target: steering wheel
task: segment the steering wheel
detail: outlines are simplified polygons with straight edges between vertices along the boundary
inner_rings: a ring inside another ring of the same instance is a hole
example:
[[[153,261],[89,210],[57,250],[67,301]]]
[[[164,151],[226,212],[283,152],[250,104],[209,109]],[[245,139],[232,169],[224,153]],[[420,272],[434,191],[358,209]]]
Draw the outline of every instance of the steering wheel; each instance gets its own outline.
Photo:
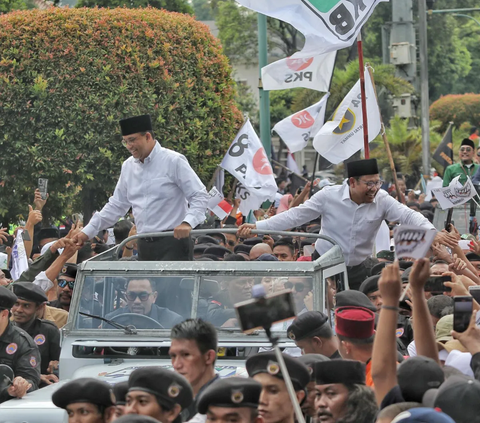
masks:
[[[164,327],[158,322],[152,318],[148,316],[142,314],[132,313],[122,313],[111,318],[111,320],[126,326],[133,325],[137,328],[144,329],[164,329]],[[140,321],[140,325],[134,323],[136,319]]]

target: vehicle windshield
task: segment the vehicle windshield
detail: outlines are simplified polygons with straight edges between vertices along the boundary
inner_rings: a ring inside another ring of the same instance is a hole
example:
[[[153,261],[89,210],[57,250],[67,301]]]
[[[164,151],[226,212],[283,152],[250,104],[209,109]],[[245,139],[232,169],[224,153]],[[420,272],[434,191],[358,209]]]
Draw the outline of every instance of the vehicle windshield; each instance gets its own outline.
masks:
[[[270,277],[236,276],[202,276],[199,281],[198,289],[195,289],[196,281],[194,277],[174,276],[154,277],[142,275],[125,277],[113,276],[104,277],[86,276],[82,285],[79,311],[90,315],[79,314],[76,323],[76,329],[92,329],[121,330],[117,324],[125,326],[132,325],[137,329],[170,329],[176,324],[188,318],[198,317],[210,322],[218,328],[235,331],[240,331],[234,305],[251,298],[253,284],[262,284],[267,294],[288,289],[292,290],[297,315],[313,308],[313,280],[311,276]],[[275,331],[285,331],[292,320],[276,324],[271,328]],[[91,316],[100,316],[115,323],[106,322]]]

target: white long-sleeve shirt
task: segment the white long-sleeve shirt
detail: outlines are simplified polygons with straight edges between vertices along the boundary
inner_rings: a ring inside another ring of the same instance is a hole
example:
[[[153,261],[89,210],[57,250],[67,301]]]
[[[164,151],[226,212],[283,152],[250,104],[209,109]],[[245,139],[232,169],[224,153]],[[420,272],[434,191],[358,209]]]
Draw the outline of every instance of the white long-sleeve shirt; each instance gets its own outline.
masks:
[[[139,160],[131,157],[123,163],[120,177],[113,195],[100,212],[96,212],[83,231],[90,239],[100,231],[112,226],[132,207],[138,234],[171,230],[183,222],[188,222],[193,228],[205,221],[205,214],[209,197],[205,187],[184,156],[171,150],[161,147],[157,141],[152,151],[143,163]]]
[[[256,224],[257,229],[268,232],[270,230],[283,230],[296,227],[322,216],[321,233],[334,239],[342,249],[346,264],[350,266],[357,265],[363,262],[367,257],[371,256],[376,235],[383,220],[397,221],[403,224],[418,226],[430,229],[435,229],[433,225],[420,213],[410,209],[397,201],[384,190],[379,190],[373,202],[358,204],[351,200],[348,183],[324,188],[303,204],[266,220],[260,221]],[[329,250],[332,246],[327,240],[317,240],[316,245],[317,251],[322,254]]]

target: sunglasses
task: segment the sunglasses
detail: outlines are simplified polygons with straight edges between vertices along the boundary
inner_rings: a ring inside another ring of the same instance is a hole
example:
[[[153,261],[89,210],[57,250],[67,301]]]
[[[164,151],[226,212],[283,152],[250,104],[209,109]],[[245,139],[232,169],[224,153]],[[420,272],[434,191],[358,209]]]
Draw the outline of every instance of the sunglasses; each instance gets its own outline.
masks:
[[[230,246],[235,246],[235,242],[233,240],[229,240],[228,242],[227,240],[227,244]]]
[[[302,283],[297,283],[288,282],[284,283],[285,288],[290,289],[295,289],[296,292],[303,292],[305,285]]]
[[[145,292],[147,291],[141,292],[127,291],[126,293],[126,297],[128,301],[134,301],[138,298],[143,302],[147,301],[151,294],[153,294],[154,293]]]
[[[460,148],[460,152],[470,152],[474,150],[470,147],[462,147],[464,148]]]
[[[73,290],[75,281],[68,281],[64,279],[59,279],[58,282],[58,286],[61,288],[63,288],[67,286],[67,283],[70,289]]]

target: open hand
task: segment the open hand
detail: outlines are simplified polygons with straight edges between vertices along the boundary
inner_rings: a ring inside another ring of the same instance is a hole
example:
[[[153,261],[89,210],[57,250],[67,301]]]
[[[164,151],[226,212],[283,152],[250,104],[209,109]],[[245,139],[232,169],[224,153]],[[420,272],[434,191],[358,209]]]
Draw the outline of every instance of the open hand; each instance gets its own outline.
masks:
[[[459,276],[452,272],[446,272],[441,275],[444,276],[450,276],[451,278],[451,282],[444,282],[444,286],[451,288],[451,292],[444,292],[444,295],[451,296],[468,296],[470,295],[467,289],[466,289]]]
[[[456,339],[473,355],[480,352],[480,328],[476,324],[476,313],[474,312],[471,317],[469,326],[465,332],[461,333],[454,331],[451,332],[452,336]]]
[[[53,374],[51,374],[43,375],[42,373],[41,377],[41,381],[42,381],[47,385],[48,385],[59,382],[59,380],[57,376]]]

